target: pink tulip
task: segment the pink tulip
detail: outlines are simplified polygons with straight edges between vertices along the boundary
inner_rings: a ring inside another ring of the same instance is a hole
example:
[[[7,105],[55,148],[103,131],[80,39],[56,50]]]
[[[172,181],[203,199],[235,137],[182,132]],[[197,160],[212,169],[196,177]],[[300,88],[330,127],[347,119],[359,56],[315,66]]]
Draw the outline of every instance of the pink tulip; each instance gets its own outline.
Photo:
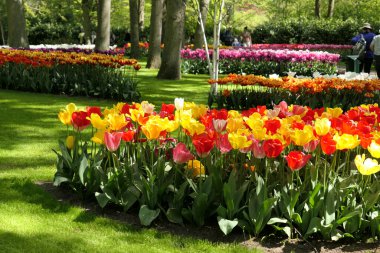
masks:
[[[224,131],[226,127],[227,123],[227,120],[221,119],[213,119],[212,124],[213,122],[213,126],[216,132],[220,133]]]
[[[114,133],[105,132],[104,141],[106,146],[109,151],[113,152],[117,150],[119,148],[122,136],[123,136],[123,133],[121,132],[112,132]]]
[[[175,163],[180,164],[186,163],[190,160],[194,159],[194,157],[187,148],[185,144],[183,143],[178,143],[174,149],[173,150],[173,159]]]
[[[216,144],[217,148],[219,149],[222,154],[227,153],[231,150],[232,150],[232,147],[228,139],[228,134],[226,133],[227,134],[219,135],[221,136],[217,139]]]
[[[306,152],[310,152],[309,153],[314,151],[317,147],[319,144],[319,140],[313,140],[303,146],[303,150]]]
[[[262,143],[261,144],[258,140],[254,139],[252,141],[252,145],[251,145],[254,156],[256,158],[261,159],[266,157],[265,152],[263,148]]]

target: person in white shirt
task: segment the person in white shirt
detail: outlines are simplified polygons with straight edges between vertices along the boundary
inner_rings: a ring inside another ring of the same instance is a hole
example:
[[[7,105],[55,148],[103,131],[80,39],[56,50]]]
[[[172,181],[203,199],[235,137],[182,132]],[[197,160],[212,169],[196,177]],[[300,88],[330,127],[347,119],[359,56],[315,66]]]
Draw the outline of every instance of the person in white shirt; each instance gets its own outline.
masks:
[[[378,78],[380,79],[380,35],[376,35],[370,45],[370,48],[371,50],[374,54],[375,66],[377,73]]]

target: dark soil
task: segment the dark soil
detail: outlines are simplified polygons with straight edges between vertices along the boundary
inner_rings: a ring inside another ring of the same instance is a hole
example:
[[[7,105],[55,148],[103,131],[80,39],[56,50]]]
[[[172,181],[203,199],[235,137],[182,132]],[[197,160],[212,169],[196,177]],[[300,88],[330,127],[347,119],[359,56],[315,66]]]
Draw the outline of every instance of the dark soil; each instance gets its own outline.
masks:
[[[250,236],[239,231],[234,232],[228,236],[224,236],[218,227],[217,223],[212,223],[200,228],[189,225],[183,226],[171,223],[163,219],[155,221],[152,227],[163,233],[169,233],[176,235],[208,240],[212,242],[234,243],[238,243],[249,248],[256,248],[260,249],[264,252],[276,253],[287,252],[305,253],[312,252],[326,252],[339,253],[344,252],[367,253],[380,253],[380,242],[374,243],[357,242],[353,240],[345,240],[337,242],[315,241],[306,242],[298,239],[290,240],[273,236],[266,237],[261,240]],[[115,206],[108,207],[103,210],[99,207],[95,199],[91,200],[85,200],[80,196],[67,189],[52,186],[52,182],[37,182],[36,184],[47,192],[54,196],[58,201],[83,208],[87,212],[115,220],[119,222],[127,224],[137,229],[143,228],[140,224],[138,216],[138,210],[131,210],[127,213],[123,212],[119,207]]]

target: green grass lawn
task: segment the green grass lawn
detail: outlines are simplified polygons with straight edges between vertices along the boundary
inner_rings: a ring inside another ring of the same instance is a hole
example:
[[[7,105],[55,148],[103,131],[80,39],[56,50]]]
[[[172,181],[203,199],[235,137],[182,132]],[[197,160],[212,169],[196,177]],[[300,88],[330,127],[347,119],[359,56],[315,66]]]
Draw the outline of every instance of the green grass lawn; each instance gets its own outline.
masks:
[[[110,106],[118,101],[112,101],[75,97],[70,97],[0,90],[0,162],[0,252],[139,252],[143,251],[152,252],[244,252],[249,250],[235,244],[215,244],[208,241],[179,236],[159,231],[153,228],[137,228],[91,214],[82,209],[58,201],[33,183],[37,181],[51,181],[55,171],[54,164],[56,159],[52,149],[57,149],[57,139],[65,137],[65,127],[58,121],[57,112],[68,103],[73,102],[80,106],[93,105]],[[188,101],[194,101],[198,103],[206,103],[207,99],[208,85],[204,83],[208,76],[199,76],[187,75],[180,81],[157,81],[153,70],[143,70],[139,73],[140,83],[140,88],[143,98],[159,106],[163,102],[172,104],[174,97],[183,97]]]

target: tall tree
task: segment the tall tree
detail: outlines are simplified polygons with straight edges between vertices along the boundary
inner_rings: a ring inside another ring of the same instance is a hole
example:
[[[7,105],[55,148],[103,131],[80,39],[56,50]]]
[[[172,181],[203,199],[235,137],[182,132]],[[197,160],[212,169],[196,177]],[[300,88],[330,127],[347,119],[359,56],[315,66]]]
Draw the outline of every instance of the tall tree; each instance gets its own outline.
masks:
[[[329,0],[328,5],[328,11],[327,16],[328,18],[332,18],[334,13],[335,1],[336,0]]]
[[[93,0],[83,0],[81,1],[82,13],[82,22],[84,33],[84,43],[87,44],[91,44],[91,18],[90,14],[92,9]]]
[[[7,11],[8,21],[8,46],[15,48],[29,48],[29,44],[27,35],[26,30],[26,24],[24,12],[23,0],[6,0]]]
[[[314,11],[315,17],[320,18],[320,0],[315,0],[315,4],[314,8],[315,6]]]
[[[184,25],[186,5],[186,0],[169,0],[166,5],[167,11],[165,27],[164,48],[163,54],[162,61],[157,77],[161,79],[180,79],[181,77],[180,51],[182,46],[182,42],[184,30]]]
[[[162,32],[162,28],[163,8],[164,0],[152,0],[152,5],[150,21],[150,30],[149,43],[150,43],[149,47],[147,64],[146,68],[159,68],[161,64],[161,48]]]
[[[110,16],[111,4],[111,0],[98,0],[98,9],[97,18],[98,22],[97,27],[96,42],[95,49],[97,50],[106,51],[104,50],[109,50],[110,42]]]
[[[204,44],[203,32],[202,29],[200,19],[199,17],[195,33],[194,42],[194,48],[202,48]],[[205,28],[206,26],[206,24],[208,11],[210,0],[200,0],[199,5],[202,21]]]
[[[138,3],[138,16],[139,22],[138,20],[139,28],[140,33],[143,32],[144,28],[144,21],[145,5],[145,0],[139,0]]]
[[[139,17],[138,13],[139,9],[139,0],[129,0],[130,8],[130,18],[131,48],[131,58],[139,59]]]
[[[4,31],[3,24],[0,17],[0,31],[1,35],[2,43],[4,46],[6,44],[5,40]]]

